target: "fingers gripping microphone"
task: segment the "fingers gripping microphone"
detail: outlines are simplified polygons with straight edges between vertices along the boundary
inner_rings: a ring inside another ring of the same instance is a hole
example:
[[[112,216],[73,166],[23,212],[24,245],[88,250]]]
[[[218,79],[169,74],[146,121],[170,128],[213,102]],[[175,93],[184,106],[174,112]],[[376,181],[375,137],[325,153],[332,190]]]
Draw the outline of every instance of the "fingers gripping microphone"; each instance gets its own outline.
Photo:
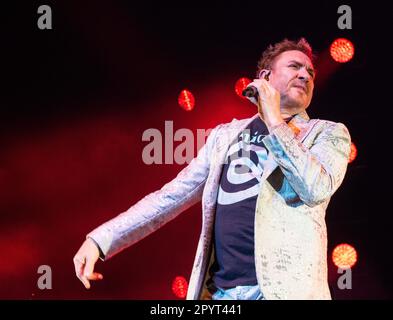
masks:
[[[251,98],[252,97],[258,98],[258,91],[256,87],[254,86],[249,86],[243,90],[242,93],[243,96]],[[267,81],[269,81],[270,71],[265,74],[264,79]],[[262,71],[261,76],[264,72],[266,71]]]

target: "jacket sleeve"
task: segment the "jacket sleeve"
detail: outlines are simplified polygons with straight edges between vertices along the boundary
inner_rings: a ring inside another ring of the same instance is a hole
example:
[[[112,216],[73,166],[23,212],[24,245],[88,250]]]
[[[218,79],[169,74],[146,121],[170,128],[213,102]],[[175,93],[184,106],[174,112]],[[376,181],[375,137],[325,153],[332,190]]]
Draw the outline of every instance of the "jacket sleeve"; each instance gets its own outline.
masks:
[[[210,164],[210,156],[211,152],[217,132],[219,127],[215,127],[211,132],[207,139],[206,143],[199,151],[197,157],[192,160],[189,165],[182,170],[173,180],[166,184],[159,190],[149,194],[140,200],[126,211],[114,218],[106,222],[88,234],[86,238],[91,238],[98,246],[101,251],[101,259],[106,260],[152,233],[176,217],[176,216],[201,200],[203,189],[208,176]]]
[[[296,139],[293,131],[286,123],[282,123],[272,130],[271,134],[264,138],[265,145],[273,155],[280,168],[292,187],[304,203],[311,207],[320,204],[332,196],[342,182],[346,171],[349,157],[351,140],[347,128],[341,123],[326,122],[324,129],[318,134],[310,148],[305,147],[303,143]]]

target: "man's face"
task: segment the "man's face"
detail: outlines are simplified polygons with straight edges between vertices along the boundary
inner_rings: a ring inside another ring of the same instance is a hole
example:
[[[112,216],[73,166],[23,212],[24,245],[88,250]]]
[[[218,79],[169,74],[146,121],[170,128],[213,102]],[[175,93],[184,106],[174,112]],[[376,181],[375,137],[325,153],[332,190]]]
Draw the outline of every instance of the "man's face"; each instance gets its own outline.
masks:
[[[273,64],[270,77],[269,82],[275,89],[279,91],[281,100],[280,103],[283,108],[289,109],[295,112],[306,109],[311,102],[314,86],[314,69],[311,60],[303,52],[294,50],[284,52],[277,56]]]

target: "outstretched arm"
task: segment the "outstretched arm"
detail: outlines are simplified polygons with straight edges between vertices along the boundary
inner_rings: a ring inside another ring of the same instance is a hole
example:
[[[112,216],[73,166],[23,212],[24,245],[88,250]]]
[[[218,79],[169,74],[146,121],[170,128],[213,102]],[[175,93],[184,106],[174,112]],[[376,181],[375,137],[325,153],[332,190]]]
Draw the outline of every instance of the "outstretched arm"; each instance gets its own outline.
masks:
[[[181,171],[173,180],[166,184],[159,190],[149,194],[139,201],[126,211],[114,218],[106,222],[88,234],[87,239],[79,250],[74,259],[75,270],[78,277],[87,288],[91,287],[88,280],[99,280],[103,276],[94,272],[94,266],[98,258],[106,260],[152,233],[184,211],[196,203],[201,199],[204,185],[209,173],[210,163],[210,158],[216,134],[220,126],[211,131],[206,143],[199,151],[197,157],[192,160],[190,164]]]

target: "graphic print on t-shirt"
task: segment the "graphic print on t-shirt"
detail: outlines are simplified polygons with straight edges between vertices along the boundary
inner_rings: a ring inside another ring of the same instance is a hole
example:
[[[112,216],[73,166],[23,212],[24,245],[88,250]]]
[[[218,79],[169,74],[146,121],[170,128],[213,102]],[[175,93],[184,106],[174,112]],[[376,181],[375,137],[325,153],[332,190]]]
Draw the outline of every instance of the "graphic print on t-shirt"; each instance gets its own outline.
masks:
[[[219,188],[214,227],[214,239],[216,260],[210,270],[213,275],[213,281],[218,287],[227,288],[242,285],[257,285],[254,257],[254,226],[255,210],[264,164],[267,158],[267,153],[262,140],[268,133],[266,126],[258,116],[248,126],[238,137],[228,150],[226,157],[227,162],[223,167]]]
[[[229,205],[239,202],[257,195],[259,190],[259,185],[263,171],[263,164],[267,158],[267,151],[263,144],[262,139],[266,136],[267,132],[266,127],[252,123],[249,127],[240,134],[238,141],[231,146],[227,153],[227,163],[224,167],[221,179],[218,196],[218,205]],[[263,123],[258,117],[256,120]],[[254,127],[258,130],[253,131]]]

